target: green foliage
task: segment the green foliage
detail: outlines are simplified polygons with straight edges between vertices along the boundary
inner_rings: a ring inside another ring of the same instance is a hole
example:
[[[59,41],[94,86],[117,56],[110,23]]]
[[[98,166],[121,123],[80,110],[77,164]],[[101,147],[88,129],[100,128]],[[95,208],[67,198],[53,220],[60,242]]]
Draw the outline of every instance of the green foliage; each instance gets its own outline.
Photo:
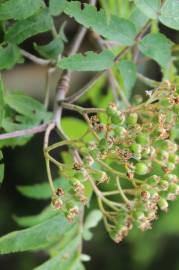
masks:
[[[63,40],[59,37],[56,38],[46,45],[41,45],[41,46],[34,43],[34,47],[37,52],[43,57],[49,59],[47,58],[55,59],[62,53],[64,49],[64,45]]]
[[[155,60],[157,63],[163,67],[166,67],[170,64],[171,60],[171,48],[172,44],[171,41],[162,34],[160,33],[151,33],[153,34],[149,34],[146,36],[144,38],[140,43],[140,49],[143,54]]]
[[[39,14],[33,15],[33,16],[21,21],[19,21],[13,24],[7,31],[5,35],[5,40],[11,43],[15,44],[19,44],[23,42],[26,39],[39,33],[45,32],[51,29],[53,24],[51,16],[50,16],[46,10],[43,10],[38,13]]]
[[[25,19],[31,16],[39,10],[43,5],[43,1],[41,0],[35,0],[37,1],[29,0],[9,0],[0,5],[0,16],[1,20],[5,20],[12,19],[20,20]]]
[[[173,43],[160,31],[159,24],[179,31],[179,0],[140,0],[126,1],[118,0],[98,0],[98,7],[78,1],[52,0],[3,0],[0,4],[0,70],[10,70],[25,61],[24,57],[44,67],[47,71],[44,104],[22,92],[7,89],[0,79],[0,137],[0,147],[25,145],[32,136],[29,131],[42,132],[45,128],[44,153],[49,183],[43,182],[38,184],[17,186],[17,190],[25,197],[38,200],[47,200],[47,206],[37,215],[12,216],[18,225],[26,228],[19,231],[12,232],[0,238],[0,254],[46,249],[50,259],[34,269],[38,270],[84,270],[83,262],[89,261],[89,255],[81,254],[82,241],[91,240],[93,235],[91,231],[103,219],[105,227],[115,241],[120,242],[133,227],[138,227],[141,231],[149,229],[156,216],[159,209],[166,211],[170,201],[175,199],[179,193],[178,166],[178,146],[179,108],[177,64],[178,52],[178,45]],[[151,232],[142,234],[134,229],[129,235],[128,241],[132,243],[137,267],[153,258],[159,242],[165,234],[178,234],[178,202],[165,217],[163,214]],[[94,79],[81,90],[69,97],[68,91],[71,85],[71,75],[73,71],[89,71],[95,73]],[[57,88],[57,99],[51,112],[47,111],[49,91],[53,71],[62,75]],[[161,82],[152,80],[142,74],[147,72],[150,58],[158,63],[162,74]],[[73,42],[67,40],[70,23],[70,17],[82,28],[77,35],[78,40]],[[143,97],[138,95],[140,86],[139,80],[152,90],[146,91],[148,101],[143,101]],[[48,42],[42,43],[34,39],[35,35],[46,32]],[[4,177],[3,155],[0,150],[0,185]],[[51,133],[54,129],[62,137],[51,146]],[[93,192],[96,196],[99,209],[92,210]],[[88,44],[88,50],[80,47],[84,33]],[[27,40],[36,53],[24,51]],[[88,208],[88,215],[84,212],[86,204]],[[64,109],[70,110],[63,116]],[[60,177],[53,180],[55,173]],[[170,222],[175,216],[175,223]],[[79,105],[74,104],[73,97]],[[33,42],[27,39],[33,37]],[[62,16],[54,19],[53,16]],[[69,26],[65,27],[67,21]]]
[[[77,54],[76,55],[65,58],[64,58],[59,62],[58,66],[63,69],[66,69],[80,71],[97,71],[104,70],[108,68],[112,67],[112,66],[114,62],[114,56],[112,52],[106,50],[99,54],[97,54],[93,52],[87,52],[85,55]]]
[[[37,199],[47,199],[51,198],[51,190],[50,192],[48,183],[40,183],[42,184],[37,184],[29,186],[17,186],[18,191],[23,195],[30,198]],[[55,179],[57,180],[54,180],[54,185],[57,189],[59,183],[59,179]]]
[[[65,7],[66,1],[67,0],[59,0],[61,1],[57,0],[50,0],[49,6],[50,14],[54,16],[58,15],[63,12]]]
[[[111,16],[110,21],[109,23],[104,11],[103,10],[99,11],[97,11],[95,7],[93,7],[90,5],[86,4],[84,9],[82,10],[81,11],[80,4],[78,1],[72,1],[67,3],[65,8],[64,11],[66,14],[75,18],[75,20],[86,27],[94,29],[94,31],[108,39],[120,42],[123,45],[130,45],[134,44],[135,37],[136,35],[136,31],[135,27],[129,20],[121,18],[119,18],[116,16]]]
[[[179,30],[179,2],[176,0],[166,0],[163,5],[161,11],[160,20],[162,23],[170,28],[174,29]]]
[[[149,17],[153,19],[156,19],[157,18],[160,11],[160,0],[135,0],[136,6]]]
[[[0,253],[3,254],[11,253],[16,252],[20,252],[30,250],[34,250],[39,249],[50,246],[51,245],[59,241],[60,237],[61,237],[71,229],[75,225],[69,225],[63,215],[59,215],[54,217],[49,220],[45,221],[45,222],[34,226],[30,228],[10,233],[0,238]],[[61,228],[59,231],[59,227]]]
[[[125,91],[125,94],[128,99],[130,99],[132,92],[132,90],[136,81],[137,77],[136,65],[131,61],[127,60],[123,60],[121,61],[120,61],[119,65],[118,65],[120,73],[123,83]]]
[[[5,47],[0,47],[0,70],[11,69],[12,67],[18,63],[22,63],[23,61],[23,59],[20,53],[20,51],[18,47],[15,45],[9,44]]]

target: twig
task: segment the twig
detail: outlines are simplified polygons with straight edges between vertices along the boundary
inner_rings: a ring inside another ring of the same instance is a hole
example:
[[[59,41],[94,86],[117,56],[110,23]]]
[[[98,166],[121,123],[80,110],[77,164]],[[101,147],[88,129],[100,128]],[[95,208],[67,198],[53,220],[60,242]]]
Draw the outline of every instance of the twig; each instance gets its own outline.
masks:
[[[21,130],[16,131],[4,134],[0,134],[0,140],[12,138],[15,138],[24,136],[28,136],[43,132],[45,131],[48,125],[49,124],[41,124],[43,125],[39,125],[39,126],[27,129]]]
[[[144,83],[149,86],[155,88],[159,86],[160,84],[160,82],[150,79],[146,77],[142,74],[141,73],[137,73],[137,78]]]
[[[91,87],[95,84],[98,79],[102,77],[103,74],[104,76],[105,72],[106,71],[102,71],[102,72],[97,73],[87,84],[78,91],[72,95],[68,97],[66,97],[64,101],[70,103],[72,103],[76,101],[87,92],[89,91]]]
[[[46,66],[50,64],[51,62],[51,60],[46,60],[35,56],[28,52],[23,49],[20,49],[21,54],[28,59],[35,63],[39,65]]]

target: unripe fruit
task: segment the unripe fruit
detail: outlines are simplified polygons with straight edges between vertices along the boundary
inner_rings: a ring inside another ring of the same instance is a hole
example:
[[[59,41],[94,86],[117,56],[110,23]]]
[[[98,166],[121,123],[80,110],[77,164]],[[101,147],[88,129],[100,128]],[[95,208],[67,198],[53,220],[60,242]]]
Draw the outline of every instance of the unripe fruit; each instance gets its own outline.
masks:
[[[168,208],[168,204],[167,200],[163,199],[165,198],[160,198],[159,202],[158,203],[159,208],[163,211],[167,212]]]
[[[130,149],[133,153],[138,154],[142,152],[142,146],[140,144],[134,143],[130,146]]]
[[[163,180],[162,179],[159,183],[160,188],[165,191],[166,190],[167,190],[169,185],[168,181]]]
[[[135,173],[139,175],[144,175],[148,173],[148,168],[146,164],[141,162],[139,163],[137,163],[135,167]]]
[[[106,111],[107,115],[111,117],[116,114],[117,110],[117,107],[115,103],[110,103],[107,108]]]
[[[169,154],[169,156],[168,161],[172,163],[176,163],[178,159],[178,156],[176,154],[173,153]]]
[[[125,137],[127,134],[127,130],[125,128],[121,127],[116,127],[114,130],[115,136],[118,136],[120,138],[125,138]]]
[[[123,123],[125,119],[125,115],[122,113],[118,111],[116,113],[111,116],[111,122],[114,124],[119,125],[117,124],[122,124]]]
[[[127,118],[127,120],[126,121],[128,125],[132,125],[132,126],[136,124],[138,119],[138,117],[137,113],[131,113]]]
[[[142,145],[147,145],[149,143],[149,139],[147,135],[148,134],[142,133],[141,133],[137,135],[136,138],[136,142]]]

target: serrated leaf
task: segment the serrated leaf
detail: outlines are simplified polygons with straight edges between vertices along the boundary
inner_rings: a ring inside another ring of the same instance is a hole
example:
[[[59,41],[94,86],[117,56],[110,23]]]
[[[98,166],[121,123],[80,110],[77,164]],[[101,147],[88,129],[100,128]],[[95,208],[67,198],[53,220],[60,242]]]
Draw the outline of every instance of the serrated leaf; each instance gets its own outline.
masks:
[[[136,5],[144,14],[150,18],[155,19],[157,18],[160,11],[160,4],[161,6],[160,2],[162,1],[158,0],[134,0]]]
[[[51,207],[46,207],[40,214],[29,216],[25,216],[21,217],[14,215],[13,218],[16,222],[19,225],[23,227],[31,227],[41,223],[59,214],[59,212]]]
[[[49,5],[49,10],[51,15],[55,16],[60,15],[63,11],[65,7],[66,1],[64,0],[59,0],[61,1],[57,0],[50,0]]]
[[[160,33],[153,33],[145,36],[143,40],[140,43],[139,47],[141,52],[148,57],[152,58],[154,60],[161,66],[167,68],[171,60],[171,50],[172,42],[164,35]]]
[[[9,107],[13,109],[17,112],[27,117],[34,119],[41,120],[44,118],[46,111],[44,106],[38,101],[29,96],[25,95],[24,93],[18,92],[10,92],[5,95],[5,102]]]
[[[18,63],[22,63],[23,61],[23,59],[20,53],[20,51],[18,47],[14,45],[10,44],[8,46],[4,47],[0,47],[0,69],[11,69],[14,65]]]
[[[85,4],[83,9],[81,9],[79,1],[70,1],[72,2],[67,2],[64,12],[68,15],[75,18],[76,21],[81,24],[88,28],[91,28],[100,35],[110,40],[116,41],[122,44],[123,45],[133,45],[135,41],[136,31],[135,27],[132,22],[126,19],[120,18],[116,16],[111,16],[110,21],[106,16],[106,14],[104,10],[97,11],[95,7],[89,4]]]
[[[62,215],[58,215],[43,223],[24,230],[16,231],[10,233],[0,238],[0,253],[2,254],[6,254],[15,252],[19,252],[44,248],[60,240],[61,237],[76,225],[72,224],[69,224],[66,220],[66,218]]]
[[[42,56],[45,58],[50,59],[48,58],[54,59],[58,57],[58,55],[62,53],[64,49],[64,45],[63,40],[59,37],[55,39],[46,45],[40,45],[42,46],[35,44],[37,43],[34,43],[34,47],[37,52]]]
[[[125,95],[129,100],[132,94],[132,89],[134,86],[136,81],[137,75],[137,71],[136,66],[132,61],[128,60],[121,60],[118,66],[119,68],[120,73],[123,83],[125,91]]]
[[[41,0],[10,0],[0,4],[0,16],[1,20],[5,20],[12,19],[20,20],[25,19],[31,16],[38,11],[43,4]]]
[[[114,63],[114,58],[115,58],[112,52],[106,50],[101,53],[97,54],[93,52],[90,51],[85,54],[86,55],[78,54],[68,57],[64,58],[58,63],[59,68],[66,69],[80,71],[97,71],[104,70],[111,67]]]
[[[13,26],[8,29],[5,35],[5,40],[15,44],[19,44],[23,42],[26,39],[39,33],[45,32],[51,29],[53,25],[53,22],[51,17],[46,10],[43,10],[37,14],[26,19],[21,21],[16,22]]]
[[[174,29],[179,30],[179,1],[177,0],[166,0],[163,5],[161,9],[161,12],[159,18],[162,23],[170,28]]]
[[[37,267],[33,270],[70,270],[68,269],[76,270],[72,267],[79,261],[79,255],[75,254],[77,252],[75,252],[80,243],[81,240],[80,235],[76,237],[69,242],[65,246],[61,251],[60,249],[60,254],[56,256],[55,256],[43,264],[38,267]]]
[[[30,198],[37,199],[47,199],[51,198],[52,195],[51,192],[48,181],[47,183],[36,184],[34,185],[29,185],[17,186],[17,190],[23,195]],[[63,182],[58,180],[60,179],[55,179],[57,180],[54,180],[54,186],[57,188],[60,182],[60,186],[62,183]]]

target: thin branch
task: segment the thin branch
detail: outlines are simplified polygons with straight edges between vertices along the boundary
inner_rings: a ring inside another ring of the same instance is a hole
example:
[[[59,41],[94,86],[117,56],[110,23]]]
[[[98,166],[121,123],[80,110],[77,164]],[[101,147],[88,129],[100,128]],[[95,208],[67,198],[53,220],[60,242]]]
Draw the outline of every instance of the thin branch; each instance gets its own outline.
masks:
[[[39,65],[46,66],[50,64],[51,62],[51,60],[47,60],[37,57],[34,55],[28,52],[23,49],[20,49],[21,54],[28,59],[35,63]]]
[[[8,139],[11,138],[15,138],[24,136],[28,136],[43,132],[45,131],[48,125],[49,124],[41,124],[43,125],[39,125],[39,126],[27,129],[15,131],[13,132],[2,134],[0,134],[0,140]]]
[[[72,95],[67,97],[64,101],[70,103],[72,103],[76,101],[82,96],[89,91],[91,87],[95,84],[98,79],[102,77],[103,74],[104,76],[105,72],[106,71],[102,71],[102,72],[97,73],[89,82],[78,91]]]
[[[144,83],[149,86],[153,88],[155,88],[159,86],[160,84],[160,82],[150,79],[146,77],[142,74],[141,73],[137,73],[137,78]]]

